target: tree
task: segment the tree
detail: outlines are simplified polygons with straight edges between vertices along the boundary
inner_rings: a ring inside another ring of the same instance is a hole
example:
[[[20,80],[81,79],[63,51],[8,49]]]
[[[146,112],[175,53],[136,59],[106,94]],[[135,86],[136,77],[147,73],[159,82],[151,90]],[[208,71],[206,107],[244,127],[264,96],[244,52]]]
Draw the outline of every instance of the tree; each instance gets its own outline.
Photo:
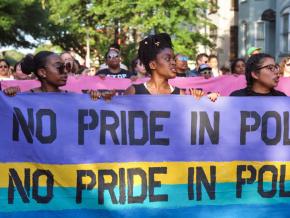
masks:
[[[46,31],[48,23],[47,15],[47,11],[43,9],[39,1],[33,0],[0,0],[0,46],[12,45],[16,47],[31,47],[37,43],[31,42],[35,39],[41,39],[46,37],[47,33]]]
[[[50,14],[49,19],[58,29],[50,39],[54,43],[59,45],[66,50],[72,48],[76,49],[78,53],[85,54],[85,43],[89,35],[91,47],[95,49],[95,55],[102,56],[105,52],[110,44],[117,42],[121,43],[123,49],[132,56],[136,53],[137,42],[145,35],[151,33],[168,32],[172,37],[176,52],[180,52],[190,56],[194,56],[199,44],[212,46],[206,35],[200,32],[199,30],[211,25],[205,15],[205,11],[208,6],[205,0],[145,0],[129,0],[125,1],[119,0],[46,0],[45,2]]]

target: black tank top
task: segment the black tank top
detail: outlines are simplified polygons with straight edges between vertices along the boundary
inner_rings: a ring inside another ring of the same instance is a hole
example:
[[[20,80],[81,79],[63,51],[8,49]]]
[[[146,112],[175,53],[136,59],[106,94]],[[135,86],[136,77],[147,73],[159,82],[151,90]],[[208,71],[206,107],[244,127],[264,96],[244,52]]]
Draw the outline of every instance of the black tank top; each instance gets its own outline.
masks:
[[[151,95],[151,94],[147,89],[144,84],[143,82],[143,84],[133,85],[133,86],[135,89],[135,94],[147,94]],[[174,87],[174,89],[172,93],[171,94],[179,95],[180,93],[180,89],[176,87]]]

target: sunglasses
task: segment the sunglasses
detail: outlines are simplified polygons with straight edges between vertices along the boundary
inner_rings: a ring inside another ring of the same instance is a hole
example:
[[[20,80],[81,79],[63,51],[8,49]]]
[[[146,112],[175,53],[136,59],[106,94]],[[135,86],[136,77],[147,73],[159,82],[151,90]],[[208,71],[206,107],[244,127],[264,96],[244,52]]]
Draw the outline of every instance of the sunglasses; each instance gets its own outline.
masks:
[[[66,68],[66,65],[62,63],[58,64],[52,65],[53,66],[57,69],[60,74],[64,74],[65,73],[64,69]],[[44,68],[47,68],[47,66],[44,66]]]
[[[289,67],[290,65],[290,63],[285,64],[287,67]]]
[[[188,57],[184,56],[180,56],[176,58],[180,61],[188,61],[189,60]]]
[[[7,69],[9,67],[6,65],[0,65],[0,70],[2,68]]]

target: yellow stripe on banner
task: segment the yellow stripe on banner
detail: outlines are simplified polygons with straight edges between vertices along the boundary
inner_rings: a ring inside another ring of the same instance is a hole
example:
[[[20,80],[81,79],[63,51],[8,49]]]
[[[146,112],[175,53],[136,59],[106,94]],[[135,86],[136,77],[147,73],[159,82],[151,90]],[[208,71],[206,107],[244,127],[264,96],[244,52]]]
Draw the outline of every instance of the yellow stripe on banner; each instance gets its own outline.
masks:
[[[75,164],[65,165],[47,164],[25,163],[0,163],[0,188],[8,187],[9,177],[9,169],[14,169],[23,183],[24,180],[24,169],[29,167],[31,175],[31,182],[33,173],[38,169],[43,170],[48,170],[54,175],[54,185],[64,187],[75,187],[77,182],[77,170],[92,170],[96,176],[96,181],[98,181],[98,170],[113,170],[118,174],[120,168],[125,168],[125,170],[131,168],[140,168],[145,171],[148,179],[148,172],[150,167],[167,167],[167,174],[155,174],[154,179],[162,182],[162,184],[188,184],[188,167],[194,167],[196,173],[196,167],[202,167],[207,176],[208,180],[210,180],[210,166],[216,166],[216,183],[236,182],[237,178],[237,165],[253,165],[257,171],[257,176],[260,168],[265,165],[272,165],[276,167],[278,171],[278,178],[280,178],[280,169],[281,165],[286,165],[286,180],[290,180],[290,173],[287,173],[290,168],[290,162],[261,162],[239,161],[235,161],[233,162],[156,162],[141,162],[119,163],[106,163],[84,164]],[[264,175],[264,181],[272,181],[272,174],[267,171]],[[40,176],[40,186],[46,186],[46,180],[44,176]],[[134,179],[134,184],[140,184],[139,176],[135,176]],[[249,171],[243,173],[243,178],[246,178],[250,177]],[[88,183],[91,181],[89,177],[83,178],[83,183]],[[104,178],[106,182],[110,182],[110,175]],[[128,177],[126,173],[125,178]]]

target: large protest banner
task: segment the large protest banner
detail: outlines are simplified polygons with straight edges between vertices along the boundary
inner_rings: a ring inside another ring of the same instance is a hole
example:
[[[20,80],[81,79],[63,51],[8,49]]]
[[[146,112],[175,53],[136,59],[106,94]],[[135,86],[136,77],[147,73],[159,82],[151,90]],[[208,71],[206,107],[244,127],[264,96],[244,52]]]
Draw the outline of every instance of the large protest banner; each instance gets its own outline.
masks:
[[[198,101],[189,96],[117,96],[111,102],[91,101],[88,95],[72,94],[34,94],[28,93],[20,94],[15,97],[6,97],[1,92],[0,117],[0,166],[0,217],[168,217],[288,217],[290,212],[290,183],[289,162],[290,158],[289,113],[290,103],[287,97],[239,98],[221,98],[214,104],[206,98]]]

